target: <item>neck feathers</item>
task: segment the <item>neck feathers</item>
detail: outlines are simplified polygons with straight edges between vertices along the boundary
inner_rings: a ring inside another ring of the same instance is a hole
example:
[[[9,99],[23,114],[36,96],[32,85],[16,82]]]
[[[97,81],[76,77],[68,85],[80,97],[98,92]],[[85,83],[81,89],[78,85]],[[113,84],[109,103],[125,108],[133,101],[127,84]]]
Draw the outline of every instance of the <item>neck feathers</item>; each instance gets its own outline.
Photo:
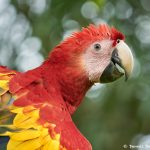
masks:
[[[76,66],[67,66],[64,64],[56,64],[52,63],[49,61],[47,61],[46,64],[50,66],[51,70],[50,69],[46,70],[49,71],[50,70],[49,76],[46,77],[50,78],[47,80],[51,80],[50,77],[52,75],[57,79],[55,79],[57,83],[58,84],[50,85],[47,86],[60,86],[56,88],[60,90],[60,91],[57,92],[60,93],[62,97],[62,98],[66,104],[67,107],[71,115],[74,111],[75,111],[83,99],[87,91],[92,85],[92,83],[91,83],[86,75],[86,73]]]

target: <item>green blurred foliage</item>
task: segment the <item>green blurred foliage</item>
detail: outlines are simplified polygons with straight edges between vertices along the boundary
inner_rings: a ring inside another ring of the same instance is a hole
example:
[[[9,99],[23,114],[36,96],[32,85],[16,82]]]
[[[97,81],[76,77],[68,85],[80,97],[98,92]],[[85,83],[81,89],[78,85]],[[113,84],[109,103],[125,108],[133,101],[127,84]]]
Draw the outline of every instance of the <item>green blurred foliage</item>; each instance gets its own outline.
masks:
[[[126,41],[132,49],[136,61],[133,76],[128,82],[124,82],[124,78],[120,80],[102,87],[97,92],[101,93],[97,97],[91,98],[87,95],[84,101],[73,116],[74,121],[83,134],[87,137],[92,144],[94,150],[122,150],[124,144],[136,144],[140,142],[140,138],[135,138],[150,134],[150,91],[150,69],[149,65],[150,61],[150,50],[149,52],[150,40],[150,6],[149,8],[150,2],[146,0],[137,1],[133,0],[93,0],[89,1],[81,0],[76,1],[66,0],[45,0],[46,4],[45,10],[41,13],[38,14],[34,12],[29,4],[34,4],[34,0],[29,0],[25,1],[21,0],[12,0],[11,2],[17,11],[17,14],[22,14],[27,18],[32,28],[32,32],[31,36],[39,37],[42,42],[41,53],[46,57],[51,49],[57,45],[63,38],[65,32],[74,29],[80,29],[91,23],[97,24],[103,22],[107,23],[114,26],[126,35]],[[83,6],[88,7],[84,4],[90,1],[91,9],[85,9],[91,16],[87,17],[83,12]],[[64,24],[69,20],[76,21],[68,27]],[[92,7],[96,7],[93,11],[93,16],[92,18]],[[14,68],[17,68],[17,65],[13,65]],[[17,57],[17,53],[13,58],[13,59]]]

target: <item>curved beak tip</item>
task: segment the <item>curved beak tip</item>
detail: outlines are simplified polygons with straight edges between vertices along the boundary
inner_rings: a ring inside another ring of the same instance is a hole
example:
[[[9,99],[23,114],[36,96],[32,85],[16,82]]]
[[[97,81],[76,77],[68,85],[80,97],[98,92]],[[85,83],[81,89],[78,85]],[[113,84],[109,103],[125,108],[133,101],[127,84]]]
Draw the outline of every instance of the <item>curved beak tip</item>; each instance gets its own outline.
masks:
[[[116,49],[118,50],[118,55],[121,61],[121,63],[125,72],[125,80],[126,82],[131,75],[133,70],[134,62],[132,53],[130,49],[127,44],[123,41],[122,41],[117,45]]]
[[[130,49],[127,44],[123,41],[120,41],[120,42],[115,48],[112,53],[111,60],[110,64],[106,67],[102,75],[101,76],[100,81],[101,83],[105,83],[112,82],[116,80],[122,76],[124,75],[125,77],[125,81],[127,81],[132,72],[133,68],[133,56]]]

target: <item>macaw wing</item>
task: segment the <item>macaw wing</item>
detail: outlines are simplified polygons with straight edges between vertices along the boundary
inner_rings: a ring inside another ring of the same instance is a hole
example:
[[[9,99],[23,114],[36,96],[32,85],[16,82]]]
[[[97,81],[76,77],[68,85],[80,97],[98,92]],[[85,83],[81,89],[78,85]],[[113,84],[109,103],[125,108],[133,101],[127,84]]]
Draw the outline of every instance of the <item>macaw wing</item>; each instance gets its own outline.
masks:
[[[27,76],[27,74],[15,74],[15,72],[12,74],[7,74],[8,72],[3,70],[3,77],[5,73],[5,81],[7,76],[11,76],[6,83],[0,84],[0,86],[2,89],[2,94],[7,93],[11,95],[10,99],[5,100],[5,104],[1,102],[3,105],[1,109],[3,113],[0,114],[1,117],[5,117],[4,112],[6,115],[10,114],[12,115],[11,120],[7,123],[4,118],[0,123],[0,132],[1,130],[0,136],[9,137],[9,140],[7,144],[7,150],[67,150],[91,150],[91,145],[82,135],[78,130],[74,124],[64,102],[59,100],[54,100],[48,92],[44,87],[41,79],[36,76],[29,71]],[[15,100],[12,105],[7,105],[11,103],[11,99]],[[2,142],[0,137],[0,143],[6,142],[5,138]],[[3,78],[0,78],[0,83],[2,83],[1,80]],[[26,82],[23,81],[26,80]]]
[[[16,72],[8,69],[8,68],[0,66],[0,124],[3,124],[7,122],[7,123],[11,122],[12,117],[13,119],[13,114],[9,111],[8,106],[9,105],[12,103],[13,99],[12,95],[9,91],[9,82],[14,75],[16,75]]]
[[[12,121],[15,115],[9,111],[8,105],[10,105],[11,104],[13,100],[12,95],[9,91],[9,86],[8,84],[10,80],[16,73],[17,72],[8,69],[8,68],[1,66],[0,67],[0,125],[5,124],[10,124]],[[2,150],[6,150],[6,146],[9,139],[9,137],[0,137],[0,149]],[[2,133],[6,131],[6,130],[10,130],[6,127],[0,127],[0,133]]]

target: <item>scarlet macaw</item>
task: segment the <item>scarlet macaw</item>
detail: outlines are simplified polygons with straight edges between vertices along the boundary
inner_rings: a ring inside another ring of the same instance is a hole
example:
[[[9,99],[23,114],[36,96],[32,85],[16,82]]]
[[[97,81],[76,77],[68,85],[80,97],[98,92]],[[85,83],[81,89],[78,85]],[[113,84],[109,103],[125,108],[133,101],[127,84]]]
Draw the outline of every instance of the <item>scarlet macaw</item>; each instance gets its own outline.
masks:
[[[53,49],[49,56],[42,65],[32,70],[22,73],[11,70],[5,67],[0,66],[0,145],[7,144],[7,150],[92,150],[91,144],[88,141],[79,131],[76,127],[71,118],[71,116],[75,111],[81,102],[87,91],[95,82],[106,83],[114,81],[124,75],[126,78],[131,74],[133,66],[133,57],[130,49],[124,41],[124,35],[115,29],[104,24],[104,25],[97,26],[91,25],[79,32],[75,33]],[[5,137],[9,137],[8,141]]]

